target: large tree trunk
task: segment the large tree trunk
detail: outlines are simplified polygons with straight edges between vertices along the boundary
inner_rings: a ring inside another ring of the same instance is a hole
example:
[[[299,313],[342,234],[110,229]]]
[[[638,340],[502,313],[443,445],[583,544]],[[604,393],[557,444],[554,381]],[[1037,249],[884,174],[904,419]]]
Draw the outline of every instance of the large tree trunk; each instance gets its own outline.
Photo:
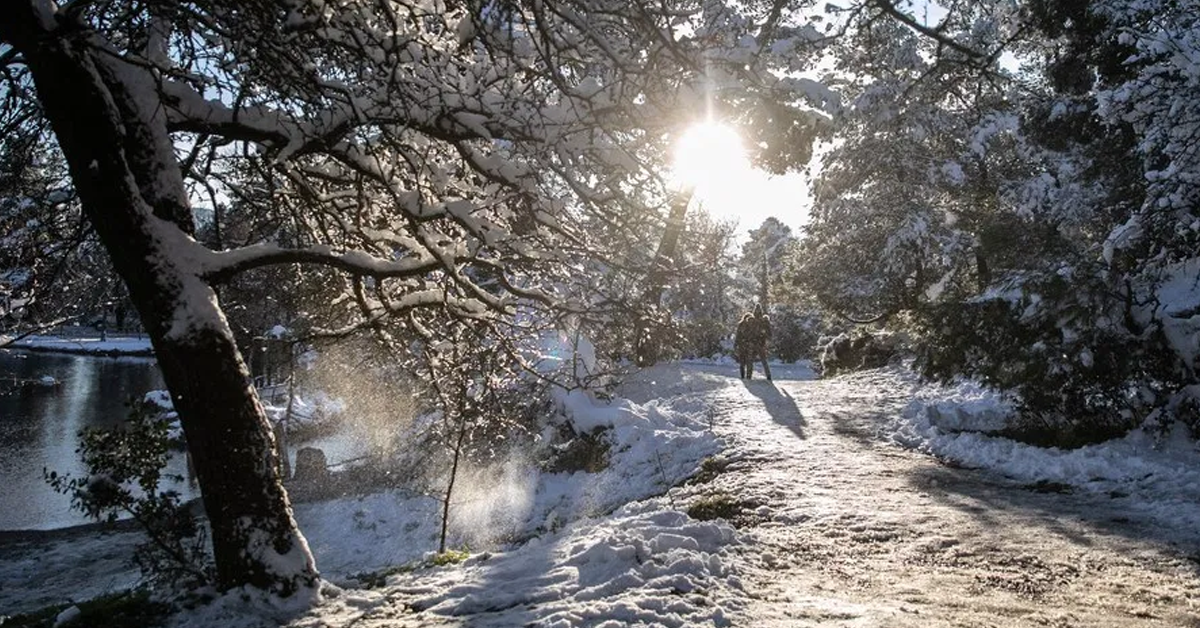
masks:
[[[686,214],[694,193],[694,189],[689,189],[680,193],[673,199],[664,232],[647,278],[647,287],[642,297],[644,304],[656,312],[661,303],[662,294],[665,288],[665,282],[678,253],[677,249],[685,224]],[[655,365],[660,356],[662,347],[662,321],[642,319],[638,320],[635,332],[635,361],[640,367]]]
[[[98,35],[52,11],[53,4],[43,0],[7,3],[0,15],[0,39],[21,52],[31,71],[39,98],[65,156],[85,213],[127,286],[150,337],[182,425],[197,474],[209,522],[220,588],[247,585],[285,595],[316,588],[317,575],[310,551],[296,524],[279,474],[270,426],[212,289],[199,278],[182,253],[195,244],[187,237],[193,229],[191,210],[150,71],[129,64],[101,49],[107,44]]]

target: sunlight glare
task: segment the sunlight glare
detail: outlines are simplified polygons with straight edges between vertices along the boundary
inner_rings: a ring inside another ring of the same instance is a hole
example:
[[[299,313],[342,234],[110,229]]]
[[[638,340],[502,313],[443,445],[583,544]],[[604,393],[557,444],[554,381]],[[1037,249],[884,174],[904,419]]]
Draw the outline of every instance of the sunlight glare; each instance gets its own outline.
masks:
[[[702,122],[692,126],[681,136],[676,145],[672,172],[674,181],[682,187],[695,187],[697,195],[702,198],[706,194],[736,185],[749,169],[741,138],[732,128],[726,125],[712,122]]]
[[[751,165],[742,139],[732,127],[711,121],[704,121],[691,126],[675,143],[670,181],[680,189],[694,187],[694,198],[707,214],[718,220],[738,224],[738,240],[745,239],[749,229],[758,228],[768,216],[778,218],[796,230],[807,221],[807,206],[811,203],[805,177],[799,173],[773,177]]]

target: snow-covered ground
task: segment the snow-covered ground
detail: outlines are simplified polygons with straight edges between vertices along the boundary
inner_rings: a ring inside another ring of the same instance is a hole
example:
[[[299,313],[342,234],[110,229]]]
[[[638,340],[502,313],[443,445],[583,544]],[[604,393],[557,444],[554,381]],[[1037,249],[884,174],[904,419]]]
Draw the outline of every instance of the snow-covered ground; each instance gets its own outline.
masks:
[[[144,335],[107,334],[104,340],[95,330],[81,328],[61,335],[30,335],[12,341],[11,347],[29,350],[91,355],[116,356],[114,355],[151,356],[153,352],[149,338]],[[0,334],[0,345],[8,341],[4,336]]]
[[[376,588],[363,588],[353,574],[416,561],[436,548],[437,508],[432,499],[386,494],[297,506],[297,514],[328,582],[319,607],[297,613],[227,595],[214,604],[173,617],[175,626],[627,626],[1188,626],[1200,615],[1200,452],[1182,437],[1159,443],[1139,433],[1114,443],[1072,451],[1042,450],[960,430],[994,420],[1004,407],[984,390],[922,387],[900,370],[884,369],[819,381],[803,366],[774,365],[776,381],[739,381],[733,365],[695,363],[651,368],[628,380],[612,403],[574,395],[559,401],[582,424],[611,424],[618,439],[609,469],[597,474],[532,474],[516,464],[477,472],[479,479],[456,507],[454,544],[472,552],[465,563],[395,572]],[[136,536],[126,533],[103,537],[84,535],[25,543],[0,541],[0,609],[23,610],[129,585],[137,575],[116,560]],[[729,518],[701,520],[686,513],[721,504]]]

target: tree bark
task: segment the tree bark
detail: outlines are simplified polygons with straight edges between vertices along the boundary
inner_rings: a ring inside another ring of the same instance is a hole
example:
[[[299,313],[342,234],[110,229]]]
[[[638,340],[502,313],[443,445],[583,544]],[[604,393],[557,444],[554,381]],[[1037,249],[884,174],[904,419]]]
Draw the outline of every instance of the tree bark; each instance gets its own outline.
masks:
[[[192,214],[151,71],[120,60],[97,34],[58,11],[46,0],[7,3],[0,18],[0,38],[22,54],[31,72],[40,101],[65,156],[84,211],[126,285],[151,340],[182,425],[197,476],[210,526],[219,587],[226,589],[246,585],[284,595],[314,590],[318,577],[310,551],[295,522],[280,476],[270,426],[214,293],[187,264],[177,248],[195,244],[185,235],[193,232]]]
[[[686,213],[695,192],[692,188],[679,194],[673,199],[663,236],[660,242],[647,279],[647,288],[642,297],[643,302],[650,308],[657,308],[660,304],[667,276],[678,253],[678,245],[685,225]],[[659,322],[642,318],[637,322],[635,360],[639,366],[650,366],[656,363],[660,355],[662,342]]]

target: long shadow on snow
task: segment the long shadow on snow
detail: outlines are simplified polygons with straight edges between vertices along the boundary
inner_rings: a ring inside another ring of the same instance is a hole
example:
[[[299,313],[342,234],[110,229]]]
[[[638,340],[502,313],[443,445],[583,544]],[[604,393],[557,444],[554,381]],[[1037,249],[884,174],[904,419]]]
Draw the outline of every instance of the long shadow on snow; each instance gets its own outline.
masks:
[[[857,395],[843,390],[837,393],[846,397],[845,408],[824,408],[822,416],[827,416],[833,432],[841,436],[849,438],[865,447],[872,448],[877,446],[882,442],[879,435],[881,427],[903,411],[904,406],[908,403],[909,397],[903,393],[887,394],[877,394],[873,391],[867,391]]]
[[[805,431],[807,423],[794,398],[785,391],[780,390],[772,381],[764,380],[743,380],[743,384],[749,392],[760,399],[768,413],[774,421],[790,429],[801,439],[807,438]]]
[[[1145,503],[1122,492],[1102,493],[1052,483],[1026,484],[996,472],[957,466],[928,464],[913,469],[908,480],[913,487],[950,507],[969,514],[985,525],[1002,525],[995,512],[1014,512],[1036,517],[1039,526],[1049,534],[1060,536],[1080,547],[1086,547],[1090,541],[1078,531],[1080,526],[1107,534],[1151,542],[1190,564],[1192,571],[1200,574],[1200,521],[1166,524],[1154,514],[1171,511],[1171,503],[1157,502]],[[882,426],[903,410],[908,398],[900,394],[879,396],[870,400],[875,411],[861,412],[864,403],[847,403],[851,411],[829,413],[834,432],[871,449],[885,444],[878,434]],[[1190,496],[1181,496],[1181,501],[1188,501]],[[1128,492],[1133,494],[1137,488],[1131,487]]]
[[[970,514],[987,529],[1004,524],[994,513],[1003,512],[1024,514],[1036,519],[1036,524],[1047,533],[1069,540],[1078,548],[1085,549],[1091,544],[1090,539],[1079,531],[1080,526],[1104,533],[1159,545],[1172,555],[1190,565],[1192,571],[1200,576],[1200,525],[1167,525],[1153,516],[1153,511],[1170,507],[1166,504],[1148,504],[1145,511],[1136,510],[1138,502],[1121,493],[1091,492],[1051,483],[1023,484],[1005,476],[985,470],[948,466],[923,466],[912,471],[909,481],[914,487],[949,507]]]

